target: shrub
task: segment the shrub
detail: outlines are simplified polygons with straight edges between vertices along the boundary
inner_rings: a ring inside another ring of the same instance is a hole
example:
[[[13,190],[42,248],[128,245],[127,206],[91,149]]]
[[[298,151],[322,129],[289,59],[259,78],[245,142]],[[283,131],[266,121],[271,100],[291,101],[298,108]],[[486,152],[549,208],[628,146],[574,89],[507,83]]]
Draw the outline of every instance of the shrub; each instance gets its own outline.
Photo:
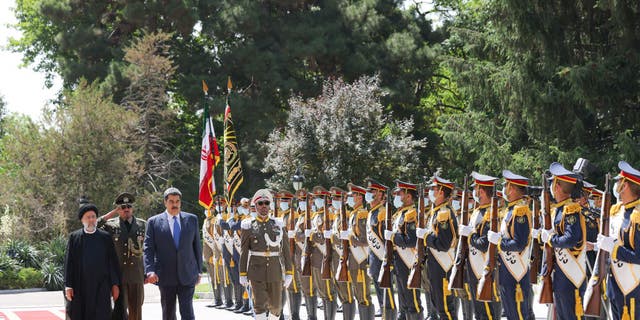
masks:
[[[5,243],[4,248],[5,253],[12,258],[17,261],[22,266],[26,268],[40,268],[40,258],[38,252],[34,246],[23,240],[14,240],[10,239]]]
[[[55,264],[57,263],[47,260],[42,263],[41,269],[41,273],[43,278],[44,286],[46,289],[51,291],[56,290],[61,290],[64,286],[64,282],[61,265]]]
[[[0,271],[0,289],[13,289],[20,288],[20,279],[16,270],[9,269],[7,270]]]
[[[41,288],[43,285],[43,276],[40,271],[33,268],[23,268],[18,272],[18,276],[20,281],[19,283],[21,288]]]
[[[39,250],[41,258],[40,261],[44,261],[49,260],[55,263],[56,265],[61,266],[64,264],[64,259],[66,250],[67,242],[67,238],[61,235],[59,235],[47,241],[42,242],[37,246]]]
[[[6,254],[4,251],[0,250],[0,272],[11,271],[15,271],[19,270],[20,267],[18,262]]]

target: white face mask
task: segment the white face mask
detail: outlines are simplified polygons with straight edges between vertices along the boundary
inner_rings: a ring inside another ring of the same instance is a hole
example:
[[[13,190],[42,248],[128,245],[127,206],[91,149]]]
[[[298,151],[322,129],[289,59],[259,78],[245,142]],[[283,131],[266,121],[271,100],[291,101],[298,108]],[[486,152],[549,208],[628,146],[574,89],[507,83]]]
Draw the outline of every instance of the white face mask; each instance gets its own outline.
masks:
[[[455,211],[459,211],[461,207],[460,202],[459,200],[452,200],[451,205],[452,203],[452,207]]]
[[[256,218],[257,216],[257,212],[252,212],[250,213],[251,217]]]
[[[509,201],[507,195],[506,190],[506,186],[507,185],[503,186],[501,191],[503,199],[508,202]]]
[[[619,181],[616,181],[614,184],[613,189],[612,187],[613,194],[616,199],[616,203],[621,203],[620,195],[619,190],[618,190],[620,186]]]
[[[423,199],[424,203],[425,208],[426,207],[430,205],[430,201],[428,197],[424,197]]]
[[[435,191],[432,189],[430,189],[428,193],[428,197],[430,201],[435,203],[436,199],[435,195]]]
[[[241,206],[237,208],[238,212],[239,213],[243,215],[245,215],[249,213],[249,210],[246,208]]]
[[[285,211],[289,209],[289,203],[287,202],[281,202],[280,201],[279,206],[282,211]]]
[[[365,200],[368,204],[369,203],[373,202],[374,198],[374,197],[373,193],[369,192],[366,192],[365,195]]]
[[[299,209],[302,211],[306,211],[306,203],[307,205],[306,201],[299,201],[298,204]]]
[[[589,207],[591,208],[593,208],[598,209],[595,206],[595,201],[592,199],[588,199]]]
[[[273,211],[275,210],[275,202],[270,202],[270,210]]]
[[[338,200],[332,200],[332,207],[336,209],[336,210],[340,210],[342,206],[342,201]]]
[[[347,205],[351,207],[351,208],[355,207],[355,201],[353,197],[351,196],[349,197],[347,197],[347,202],[346,200]]]
[[[480,201],[480,199],[478,195],[477,196],[477,191],[475,188],[472,192],[472,196],[475,202],[479,203]]]
[[[314,203],[316,208],[323,208],[324,206],[325,200],[321,198],[316,198],[315,200],[314,198]]]
[[[394,197],[393,204],[395,208],[399,208],[402,207],[403,204],[400,196],[399,195],[395,195]]]

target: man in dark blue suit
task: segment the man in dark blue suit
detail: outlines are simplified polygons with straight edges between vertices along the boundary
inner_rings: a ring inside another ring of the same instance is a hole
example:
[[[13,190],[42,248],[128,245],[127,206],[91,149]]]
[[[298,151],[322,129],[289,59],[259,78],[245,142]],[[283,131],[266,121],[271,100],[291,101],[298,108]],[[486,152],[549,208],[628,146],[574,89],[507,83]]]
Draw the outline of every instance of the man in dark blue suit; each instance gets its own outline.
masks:
[[[152,217],[148,220],[144,244],[144,267],[149,283],[156,283],[160,288],[163,320],[176,320],[175,305],[177,296],[179,303],[180,314],[182,320],[190,320],[195,319],[192,302],[195,286],[200,280],[199,272],[202,268],[202,250],[199,233],[199,223],[195,215],[181,211],[181,193],[177,188],[171,187],[164,191],[165,211]]]

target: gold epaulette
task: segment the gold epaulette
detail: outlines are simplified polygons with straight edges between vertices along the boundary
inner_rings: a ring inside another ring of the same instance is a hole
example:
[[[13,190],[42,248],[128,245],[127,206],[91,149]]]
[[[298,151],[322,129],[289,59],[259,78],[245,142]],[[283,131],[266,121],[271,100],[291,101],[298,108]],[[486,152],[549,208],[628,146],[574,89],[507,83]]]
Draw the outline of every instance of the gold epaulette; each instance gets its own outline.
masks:
[[[416,222],[417,220],[417,211],[413,208],[409,210],[404,214],[404,222],[407,223],[412,222]]]
[[[380,222],[385,221],[386,217],[386,209],[384,207],[380,207],[377,217],[379,223]]]
[[[618,202],[618,203],[612,205],[610,209],[610,216],[614,216],[619,213],[619,212],[622,207],[622,203]]]
[[[445,207],[441,209],[440,209],[437,214],[436,219],[439,222],[443,222],[447,221],[450,217],[450,212],[449,208]]]
[[[513,207],[512,216],[516,217],[521,216],[529,216],[531,212],[528,206],[524,205],[517,205]]]
[[[358,220],[362,219],[366,219],[368,215],[368,211],[362,208],[358,210],[357,213],[356,219]]]
[[[569,214],[580,213],[582,210],[582,208],[579,203],[571,202],[564,205],[563,210],[563,214]]]

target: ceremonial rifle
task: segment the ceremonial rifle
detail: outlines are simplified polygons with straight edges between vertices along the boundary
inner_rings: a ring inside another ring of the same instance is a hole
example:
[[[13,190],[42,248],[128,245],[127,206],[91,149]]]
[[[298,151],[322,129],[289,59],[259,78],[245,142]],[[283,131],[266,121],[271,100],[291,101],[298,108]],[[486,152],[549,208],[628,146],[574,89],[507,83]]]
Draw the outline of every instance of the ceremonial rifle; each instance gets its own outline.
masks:
[[[326,253],[323,259],[321,270],[321,279],[325,280],[327,279],[331,279],[331,270],[332,252],[331,237],[325,237],[325,241]],[[325,231],[330,229],[330,215],[328,209],[328,205],[329,207],[327,196],[324,196],[325,201],[324,202],[324,219],[323,228]],[[343,202],[342,206],[343,208],[345,204]]]
[[[407,288],[414,289],[421,289],[421,277],[423,264],[425,253],[424,239],[418,238],[416,246],[416,258],[413,266],[410,272],[407,282]],[[422,184],[418,184],[419,191],[418,196],[419,194],[417,217],[417,228],[425,228],[424,221],[424,188]]]
[[[464,271],[469,252],[468,241],[468,236],[461,236],[458,243],[455,263],[452,270],[449,283],[449,290],[454,289],[464,289]],[[467,184],[468,184],[468,177],[465,175],[464,182],[464,187],[461,202],[461,212],[462,224],[466,226],[469,224],[469,212],[468,207],[469,201],[468,196],[469,196]]]
[[[603,280],[608,273],[608,268],[609,252],[600,249],[597,254],[592,274],[585,293],[584,300],[585,305],[584,310],[585,316],[600,317],[602,299],[601,301],[602,286]],[[611,174],[606,174],[605,188],[602,201],[601,214],[600,235],[609,236],[609,230],[611,203],[610,186]]]
[[[530,271],[530,283],[535,285],[538,281],[538,276],[541,263],[542,259],[542,251],[540,241],[535,237],[532,241],[532,247]],[[539,198],[540,194],[536,191],[541,191],[540,187],[532,187],[531,190],[530,195],[532,199],[533,221],[533,228],[539,231],[540,227],[540,200]]]
[[[553,303],[553,291],[552,276],[551,276],[555,261],[554,250],[549,243],[545,243],[544,252],[545,260],[542,274],[543,280],[539,301],[542,304],[549,304]],[[546,174],[542,175],[543,184],[542,201],[544,225],[544,229],[552,229],[553,227],[551,219],[550,206],[550,194],[549,185]]]
[[[497,282],[498,278],[497,259],[497,245],[489,242],[487,259],[482,278],[478,281],[477,296],[477,300],[487,302],[498,301],[498,297],[493,294],[498,286]],[[490,217],[491,221],[490,226],[490,230],[494,232],[498,231],[499,218],[498,217],[498,197],[496,196],[495,189],[491,200]]]
[[[348,239],[342,239],[342,253],[338,267],[337,271],[336,280],[339,282],[348,282],[348,261],[350,246]],[[346,212],[344,200],[344,196],[343,194],[341,201],[343,201],[340,209],[341,225],[341,231],[345,231],[348,229],[348,225]]]
[[[293,207],[290,208],[289,225],[289,229],[287,230],[295,231],[295,224],[296,226],[295,217],[295,212],[293,208]],[[295,245],[296,247],[295,240],[295,236],[289,238],[289,247],[291,254],[292,260],[295,267]],[[293,202],[290,204],[293,205]]]
[[[305,237],[304,247],[304,251],[301,260],[302,267],[301,272],[301,276],[311,276],[311,257],[312,253],[313,245],[311,241],[311,235]],[[306,193],[305,202],[306,202],[305,217],[305,233],[311,229],[311,215],[310,208],[309,193]]]
[[[393,264],[394,255],[393,254],[393,242],[390,240],[385,240],[385,258],[381,267],[381,271],[378,278],[379,286],[382,288],[392,288],[391,277],[391,267]],[[386,203],[385,209],[386,211],[385,220],[385,224],[386,230],[391,231],[392,229],[391,190],[387,190]]]

